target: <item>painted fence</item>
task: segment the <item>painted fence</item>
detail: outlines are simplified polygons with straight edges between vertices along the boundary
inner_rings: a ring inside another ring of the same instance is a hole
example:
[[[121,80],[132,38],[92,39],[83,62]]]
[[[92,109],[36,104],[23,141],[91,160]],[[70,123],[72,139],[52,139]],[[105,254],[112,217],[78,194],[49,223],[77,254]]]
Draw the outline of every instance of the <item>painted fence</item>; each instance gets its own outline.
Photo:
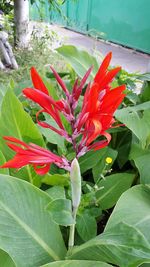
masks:
[[[41,18],[45,21],[60,24],[77,31],[82,33],[95,35],[107,40],[149,53],[150,53],[150,0],[73,0],[68,0],[63,6],[61,10],[62,15],[55,11],[49,11],[48,1],[46,0],[44,5],[37,4],[38,8],[35,5],[31,7],[30,14],[31,12],[31,19],[35,20],[39,20]]]

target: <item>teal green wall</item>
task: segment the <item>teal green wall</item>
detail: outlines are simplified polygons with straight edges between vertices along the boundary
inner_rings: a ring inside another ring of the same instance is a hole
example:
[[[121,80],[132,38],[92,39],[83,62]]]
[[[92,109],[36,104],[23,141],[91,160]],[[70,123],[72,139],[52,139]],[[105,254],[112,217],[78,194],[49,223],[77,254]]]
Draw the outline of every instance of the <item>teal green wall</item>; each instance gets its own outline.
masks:
[[[92,3],[89,24],[89,28],[93,28],[97,30],[100,30],[106,34],[106,39],[111,41],[125,45],[142,50],[146,52],[150,52],[150,0],[92,0],[91,3]]]
[[[47,0],[45,0],[45,7],[43,7],[44,17],[44,21],[54,22],[68,27],[80,32],[86,33],[95,32],[96,35],[100,35],[101,32],[104,32],[105,39],[123,45],[140,50],[145,52],[150,53],[150,0],[76,0],[76,2],[73,2],[70,0],[63,6],[62,11],[67,18],[66,20],[63,18],[55,11],[49,12]],[[38,12],[35,7],[31,7],[31,18],[37,20],[35,19],[39,18]]]

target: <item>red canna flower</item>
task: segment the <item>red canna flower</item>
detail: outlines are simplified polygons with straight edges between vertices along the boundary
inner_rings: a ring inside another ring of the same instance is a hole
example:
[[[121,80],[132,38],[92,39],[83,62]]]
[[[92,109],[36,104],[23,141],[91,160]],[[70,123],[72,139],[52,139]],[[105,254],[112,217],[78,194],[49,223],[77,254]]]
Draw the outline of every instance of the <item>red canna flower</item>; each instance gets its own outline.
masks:
[[[7,144],[10,148],[16,152],[16,154],[13,159],[10,160],[2,165],[1,168],[15,168],[19,169],[29,164],[31,164],[37,174],[42,175],[46,174],[49,170],[52,163],[56,164],[58,167],[63,168],[70,171],[70,167],[68,162],[66,159],[59,156],[51,152],[50,151],[39,146],[31,143],[29,145],[25,143],[24,142],[12,137],[5,136],[4,139],[8,141]]]
[[[120,70],[122,68],[118,67],[109,71],[107,69],[109,65],[112,55],[110,52],[105,58],[98,71],[91,86],[89,85],[84,96],[84,98],[81,112],[76,123],[76,134],[82,131],[82,139],[79,148],[79,155],[81,155],[87,151],[91,149],[97,150],[102,148],[108,145],[111,139],[111,135],[105,131],[114,126],[112,126],[115,121],[113,117],[114,113],[123,100],[125,96],[123,92],[125,89],[125,85],[123,85],[113,89],[111,89],[110,84],[115,76]],[[99,136],[104,136],[106,139],[95,143],[91,143]]]
[[[31,76],[34,88],[27,88],[23,90],[24,95],[38,104],[39,104],[42,109],[36,115],[38,124],[54,131],[60,135],[66,138],[67,141],[71,142],[77,157],[78,158],[91,149],[98,150],[108,145],[111,139],[111,135],[106,131],[114,126],[115,120],[113,116],[116,110],[123,100],[125,96],[123,92],[125,89],[125,84],[112,89],[111,84],[112,81],[121,68],[119,67],[109,70],[108,69],[112,55],[110,52],[103,61],[92,83],[88,85],[85,92],[81,111],[76,119],[75,110],[77,106],[79,98],[90,74],[92,69],[92,66],[85,74],[80,83],[78,79],[76,80],[71,94],[68,90],[62,79],[52,67],[51,68],[58,83],[61,87],[66,97],[56,102],[49,93],[41,78],[35,69],[31,67]],[[37,173],[42,175],[48,172],[52,163],[56,164],[58,166],[67,170],[70,170],[70,163],[64,158],[56,155],[45,149],[33,144],[28,145],[21,141],[12,137],[5,137],[3,138],[10,142],[7,143],[10,148],[16,152],[16,154],[14,158],[3,165],[2,168],[8,167],[13,168],[20,168],[28,164],[32,165]],[[57,124],[58,128],[53,127],[44,121],[39,121],[39,114],[42,112],[46,112],[54,119]],[[60,112],[64,115],[68,121],[72,129],[72,135],[69,135],[64,126],[61,119]],[[98,137],[102,137],[100,141],[95,141]],[[82,140],[77,139],[80,135]],[[120,125],[115,125],[116,127]]]
[[[75,118],[74,111],[76,107],[83,88],[91,72],[92,67],[88,70],[79,84],[77,79],[73,87],[72,93],[71,95],[61,78],[51,66],[51,68],[57,81],[66,95],[66,99],[63,99],[56,101],[50,96],[47,89],[39,75],[33,67],[31,70],[31,76],[35,89],[29,88],[24,89],[23,92],[27,97],[39,104],[43,108],[37,114],[37,122],[43,127],[47,127],[65,137],[68,141],[73,143],[78,157],[90,149],[98,150],[108,145],[111,139],[111,135],[106,131],[113,126],[115,121],[113,117],[116,110],[126,95],[122,92],[125,90],[125,85],[112,89],[110,84],[116,75],[121,69],[121,66],[108,71],[109,64],[113,53],[110,52],[103,61],[96,75],[92,84],[88,84],[84,97],[82,109],[77,119]],[[38,118],[40,112],[45,112],[51,115],[59,127],[59,129],[57,129],[43,121],[39,121]],[[72,137],[66,132],[60,117],[59,112],[62,112],[71,125],[72,129]],[[77,148],[75,144],[75,140],[78,135],[82,135],[81,141]],[[93,143],[95,139],[100,136],[106,137],[103,140]]]
[[[55,101],[49,94],[48,90],[42,80],[38,73],[34,67],[32,67],[31,70],[31,76],[34,88],[26,88],[23,90],[23,94],[28,98],[40,105],[42,108],[36,115],[37,121],[40,126],[51,129],[60,135],[66,138],[67,141],[72,142],[71,138],[70,137],[66,131],[60,117],[60,112],[65,116],[70,124],[73,120],[74,122],[74,117],[72,113],[76,106],[77,106],[77,102],[80,95],[83,87],[90,73],[92,68],[89,69],[81,81],[80,85],[78,85],[78,80],[76,81],[74,87],[73,92],[74,93],[70,94],[65,84],[61,78],[57,73],[51,66],[51,68],[55,77],[65,94],[67,99],[62,99],[58,101]],[[39,118],[39,114],[41,113],[47,113],[54,119],[57,124],[58,125],[59,129],[54,127],[50,125],[44,121],[40,121]]]

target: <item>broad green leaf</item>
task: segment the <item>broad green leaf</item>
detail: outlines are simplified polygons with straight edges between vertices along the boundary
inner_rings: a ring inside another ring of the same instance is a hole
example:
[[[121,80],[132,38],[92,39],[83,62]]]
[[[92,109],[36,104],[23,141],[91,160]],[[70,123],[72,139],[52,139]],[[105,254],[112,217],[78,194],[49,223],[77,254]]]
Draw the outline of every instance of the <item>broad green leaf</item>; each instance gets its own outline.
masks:
[[[148,154],[149,154],[149,150],[147,149],[142,149],[140,145],[136,143],[133,143],[131,146],[131,148],[129,156],[129,160],[133,160],[138,157]]]
[[[68,186],[69,184],[69,175],[67,174],[61,175],[63,174],[56,174],[50,175],[52,174],[46,174],[44,178],[42,179],[42,183],[44,183],[48,185],[57,185]]]
[[[5,95],[9,87],[9,84],[8,86],[4,86],[1,82],[0,84],[0,108],[2,103],[2,102]]]
[[[46,194],[47,192],[51,198],[52,199],[54,200],[60,198],[62,199],[63,197],[65,200],[65,190],[63,186],[52,186],[52,187],[46,190]]]
[[[20,98],[20,96],[23,100],[24,98],[22,94],[22,90],[25,88],[32,88],[32,84],[31,80],[23,80],[25,79],[22,80],[16,84],[14,84],[12,88],[16,96]]]
[[[111,228],[117,224],[123,221],[123,222],[131,224],[131,225],[136,227],[141,230],[141,231],[148,241],[150,242],[150,232],[148,231],[149,227],[150,217],[150,186],[138,185],[131,188],[122,195],[119,200],[107,224],[106,229],[107,230]],[[147,234],[146,236],[146,232],[147,230]]]
[[[148,243],[143,236],[135,227],[128,224],[122,222],[113,227],[108,231],[78,247],[74,248],[72,256],[68,257],[68,259],[72,259],[94,260],[106,262],[113,264],[116,266],[129,267],[135,267],[139,266],[142,262],[150,262],[150,247]]]
[[[143,103],[130,107],[128,107],[124,109],[118,110],[115,112],[117,113],[121,111],[121,110],[125,110],[125,109],[129,110],[134,112],[135,111],[141,111],[142,110],[143,111],[149,109],[150,109],[150,101],[148,101]]]
[[[35,143],[41,146],[44,146],[44,142],[41,134],[29,115],[24,111],[22,105],[12,91],[8,91],[5,96],[3,100],[1,111],[0,124],[1,124],[0,139],[0,148],[3,153],[4,157],[8,160],[12,158],[14,154],[12,150],[7,147],[6,143],[3,139],[3,136],[12,136],[26,142],[30,142]],[[36,175],[34,171],[28,166],[24,168],[17,172],[16,170],[11,169],[10,174],[29,181],[36,184],[36,182],[34,178]]]
[[[141,118],[138,113],[139,110],[143,110],[146,105],[147,108],[148,108],[147,105],[149,103],[149,105],[150,105],[150,102],[144,102],[146,103],[133,107],[130,107],[119,110],[115,113],[116,118],[120,121],[124,123],[136,136],[140,141],[144,149],[148,141],[150,142],[150,106],[149,107],[149,109],[147,109],[144,110],[143,115]],[[145,106],[143,105],[145,104]]]
[[[13,260],[17,267],[37,267],[48,262],[63,259],[65,254],[65,248],[59,228],[51,219],[49,212],[44,208],[50,203],[51,199],[48,195],[34,186],[27,182],[10,176],[4,175],[0,175],[0,186],[1,184],[0,196],[0,248],[7,252]]]
[[[149,128],[144,119],[139,117],[138,113],[129,109],[123,109],[118,111],[117,111],[116,115],[117,119],[123,123],[135,134],[142,144],[142,147],[145,147],[146,143],[147,136],[149,133]]]
[[[103,156],[107,149],[108,148],[103,148],[103,149],[95,151],[91,151],[87,153],[79,159],[80,169],[81,167],[81,173],[83,173],[88,170],[94,167],[100,160]]]
[[[135,164],[139,171],[140,175],[140,180],[142,184],[150,184],[150,151],[148,154],[142,155],[134,159]]]
[[[87,52],[88,51],[83,50],[71,45],[65,45],[56,49],[58,53],[62,55],[67,61],[79,76],[80,77],[82,78],[90,67],[93,66],[93,70],[92,71],[91,76],[93,79],[99,67],[95,57],[94,57]]]
[[[145,110],[143,114],[143,118],[142,118],[145,122],[147,126],[148,130],[148,132],[146,138],[146,146],[147,148],[150,144],[150,108],[149,110]]]
[[[145,262],[150,262],[150,233],[149,229],[150,221],[150,188],[142,185],[137,186],[133,187],[124,193],[119,200],[106,226],[104,233],[80,246],[79,246],[72,251],[72,255],[68,257],[69,259],[98,260],[114,264],[118,266],[127,267],[136,267]]]
[[[114,206],[119,198],[126,190],[130,188],[133,182],[134,178],[134,174],[124,173],[116,173],[118,174],[113,174],[105,177],[105,179],[101,180],[99,184],[99,188],[101,188],[95,193],[96,199],[96,203],[99,204],[102,209],[108,209]]]
[[[58,198],[60,199],[56,199],[50,202],[46,208],[50,213],[51,215],[52,220],[56,223],[60,225],[67,226],[74,224],[75,222],[72,216],[72,207],[71,200],[67,199],[62,199]]]
[[[77,220],[76,226],[77,230],[77,231],[80,236],[83,239],[81,240],[87,241],[96,236],[97,230],[97,224],[95,219],[93,215],[92,217],[89,213],[83,212],[79,214],[78,213]]]
[[[145,102],[150,100],[150,81],[146,81],[143,86],[140,94],[140,98],[142,102]]]
[[[136,166],[139,171],[140,177],[140,179],[141,183],[146,184],[150,184],[150,174],[149,176],[150,170],[150,163],[149,165],[150,159],[150,153],[149,149],[143,149],[137,144],[132,144],[131,149],[130,156],[130,160],[134,160]]]
[[[111,169],[111,167],[113,164],[116,158],[118,153],[117,152],[117,151],[112,149],[108,147],[106,149],[105,147],[105,152],[96,165],[93,167],[92,171],[95,183],[97,183],[99,179],[100,180],[102,173],[104,176],[105,172],[104,174],[105,170],[107,173],[107,170]],[[106,158],[108,157],[112,158],[112,163],[107,166],[106,165]]]
[[[137,79],[139,79],[145,81],[150,81],[150,72],[146,72],[148,73],[139,74],[137,75]]]
[[[6,160],[2,152],[0,150],[0,165],[4,164],[6,161]],[[8,169],[4,169],[0,168],[0,174],[9,174],[9,170]]]
[[[111,267],[112,265],[107,264],[103,262],[97,261],[92,261],[76,260],[65,260],[67,261],[62,261],[54,262],[40,267]]]
[[[0,266],[3,267],[16,267],[16,266],[13,261],[10,257],[5,251],[1,250],[0,251]]]
[[[118,152],[117,161],[118,164],[120,169],[123,167],[128,160],[129,159],[129,155],[131,147],[132,137],[132,132],[129,130],[127,130],[123,132],[118,132],[117,134],[117,138],[115,148]],[[113,141],[113,136],[112,139]]]

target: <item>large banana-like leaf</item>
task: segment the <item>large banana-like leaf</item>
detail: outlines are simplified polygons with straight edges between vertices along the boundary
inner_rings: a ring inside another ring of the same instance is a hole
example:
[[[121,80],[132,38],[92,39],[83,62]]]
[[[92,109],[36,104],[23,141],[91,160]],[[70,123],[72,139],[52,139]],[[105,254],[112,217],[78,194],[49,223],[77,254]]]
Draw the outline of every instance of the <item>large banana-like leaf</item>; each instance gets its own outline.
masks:
[[[59,227],[52,221],[49,213],[45,208],[51,200],[50,196],[27,182],[10,176],[4,175],[0,175],[0,248],[8,253],[15,263],[17,267],[37,267],[52,261],[60,260],[64,258],[66,251]]]
[[[76,260],[65,260],[67,261],[62,261],[54,262],[40,267],[111,267],[112,265],[107,264],[103,262],[96,261],[92,261]]]
[[[98,63],[95,57],[91,55],[85,50],[83,50],[71,45],[65,45],[56,49],[58,53],[60,53],[67,61],[79,76],[80,77],[82,78],[88,69],[92,66],[93,66],[93,69],[91,73],[91,78],[95,78],[94,77],[98,69]]]
[[[109,220],[104,233],[80,246],[75,248],[69,258],[70,259],[96,260],[111,263],[123,267],[136,267],[145,262],[150,262],[150,188],[142,185],[137,186],[133,187],[124,193],[119,200]]]
[[[145,148],[147,144],[148,141],[149,143],[150,133],[150,111],[149,106],[150,108],[150,103],[149,101],[133,107],[124,108],[116,111],[115,116],[118,120],[125,124],[135,135],[139,140],[142,146],[142,148]],[[139,114],[140,109],[141,110],[143,111],[143,115]]]
[[[3,139],[3,136],[12,136],[21,140],[25,142],[30,142],[35,143],[39,145],[44,146],[44,142],[41,134],[37,127],[34,123],[29,115],[25,112],[21,103],[20,102],[11,90],[9,90],[6,94],[3,99],[1,111],[0,124],[0,148],[3,153],[4,157],[8,160],[13,157],[14,154],[11,149],[8,148]],[[16,176],[20,178],[28,180],[33,183],[36,184],[39,178],[32,170],[29,166],[28,166],[17,172],[11,169],[11,175]]]
[[[16,267],[16,266],[9,255],[4,251],[2,250],[0,250],[0,266],[3,267]]]

